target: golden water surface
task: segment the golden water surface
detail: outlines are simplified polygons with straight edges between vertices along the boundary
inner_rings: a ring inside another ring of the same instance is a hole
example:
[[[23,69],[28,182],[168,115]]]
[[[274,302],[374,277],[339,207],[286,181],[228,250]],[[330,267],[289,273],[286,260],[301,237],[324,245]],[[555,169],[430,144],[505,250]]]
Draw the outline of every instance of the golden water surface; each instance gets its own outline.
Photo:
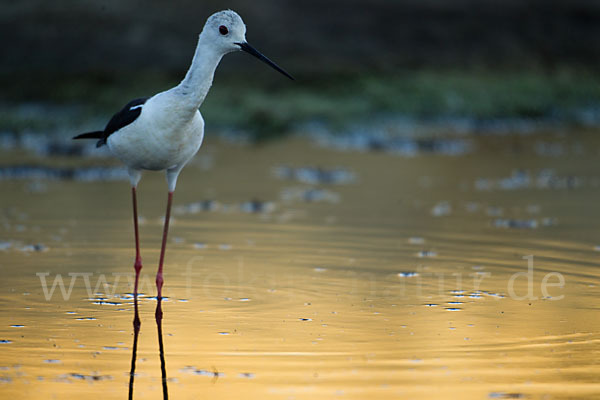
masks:
[[[406,157],[380,152],[335,151],[319,148],[306,141],[293,139],[255,147],[209,141],[179,178],[166,260],[161,320],[157,319],[154,283],[167,190],[162,173],[145,173],[138,192],[143,263],[139,336],[135,337],[132,289],[134,251],[130,193],[127,182],[3,181],[1,185],[0,270],[0,399],[160,399],[167,395],[173,399],[581,399],[600,398],[600,251],[600,142],[593,133],[574,135],[507,136],[472,139],[473,152],[462,156],[428,154]],[[311,183],[277,177],[277,167],[344,168],[355,179],[337,184]],[[38,162],[56,165],[102,164],[112,161],[71,159],[41,160],[13,153],[2,158],[3,165]],[[186,205],[212,199],[210,206],[198,210]],[[246,212],[252,200],[261,207],[255,212]]]

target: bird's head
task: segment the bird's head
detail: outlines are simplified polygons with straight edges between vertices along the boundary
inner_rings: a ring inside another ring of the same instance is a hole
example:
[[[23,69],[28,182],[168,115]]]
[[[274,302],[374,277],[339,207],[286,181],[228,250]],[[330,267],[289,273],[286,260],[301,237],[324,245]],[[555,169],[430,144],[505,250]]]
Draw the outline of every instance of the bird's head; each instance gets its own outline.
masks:
[[[293,77],[249,44],[246,40],[246,27],[240,16],[235,12],[231,10],[224,10],[216,13],[210,16],[207,21],[203,30],[202,35],[206,35],[208,40],[217,50],[223,54],[242,50],[256,57],[284,75],[293,80]]]
[[[245,36],[246,32],[246,27],[240,16],[235,12],[231,10],[224,10],[216,13],[210,16],[207,21],[203,30],[202,34],[208,36],[211,44],[224,54],[240,50],[238,43],[246,42]]]

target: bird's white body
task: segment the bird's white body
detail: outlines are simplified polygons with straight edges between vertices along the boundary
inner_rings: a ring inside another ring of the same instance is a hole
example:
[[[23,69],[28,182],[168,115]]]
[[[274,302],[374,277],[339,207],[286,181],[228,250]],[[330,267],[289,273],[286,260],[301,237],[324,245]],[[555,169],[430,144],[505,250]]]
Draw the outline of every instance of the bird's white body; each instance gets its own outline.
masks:
[[[156,171],[163,170],[180,171],[185,165],[198,151],[202,143],[204,135],[204,120],[196,107],[192,111],[180,103],[184,100],[173,89],[158,94],[148,99],[142,107],[142,111],[140,115],[135,121],[109,136],[107,143],[112,153],[132,170],[152,170]]]

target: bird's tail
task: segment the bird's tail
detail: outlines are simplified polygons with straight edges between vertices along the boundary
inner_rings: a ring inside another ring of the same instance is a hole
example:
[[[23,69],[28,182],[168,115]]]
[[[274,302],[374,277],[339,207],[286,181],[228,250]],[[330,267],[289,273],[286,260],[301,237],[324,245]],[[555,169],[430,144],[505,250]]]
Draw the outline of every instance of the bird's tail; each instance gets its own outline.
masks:
[[[94,132],[83,133],[72,138],[75,139],[99,139],[103,137],[104,136],[104,132],[102,131],[92,131]]]
[[[89,132],[78,135],[72,138],[76,140],[79,139],[100,139],[97,143],[96,147],[99,147],[106,143],[105,137],[105,132],[103,131],[92,131],[94,132]]]

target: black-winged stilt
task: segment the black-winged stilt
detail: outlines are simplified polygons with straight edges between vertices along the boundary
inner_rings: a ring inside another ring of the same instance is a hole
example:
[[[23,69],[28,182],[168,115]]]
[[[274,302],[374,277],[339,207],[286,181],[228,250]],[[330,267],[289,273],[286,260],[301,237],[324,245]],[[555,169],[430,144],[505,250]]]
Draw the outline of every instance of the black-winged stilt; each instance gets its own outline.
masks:
[[[291,79],[290,75],[247,43],[245,36],[246,28],[240,16],[233,11],[227,10],[216,13],[209,17],[200,35],[192,63],[185,77],[179,85],[148,98],[141,98],[133,100],[111,118],[104,130],[86,133],[74,137],[74,139],[98,139],[97,147],[107,144],[111,152],[127,166],[132,187],[132,192],[136,255],[134,267],[136,272],[134,294],[137,295],[139,275],[142,265],[139,244],[136,191],[142,170],[166,171],[168,187],[168,197],[159,264],[156,279],[158,298],[161,298],[161,291],[163,283],[163,267],[173,194],[180,171],[200,148],[204,134],[204,121],[198,109],[204,100],[212,84],[214,73],[222,57],[231,52],[242,50],[256,57]]]

